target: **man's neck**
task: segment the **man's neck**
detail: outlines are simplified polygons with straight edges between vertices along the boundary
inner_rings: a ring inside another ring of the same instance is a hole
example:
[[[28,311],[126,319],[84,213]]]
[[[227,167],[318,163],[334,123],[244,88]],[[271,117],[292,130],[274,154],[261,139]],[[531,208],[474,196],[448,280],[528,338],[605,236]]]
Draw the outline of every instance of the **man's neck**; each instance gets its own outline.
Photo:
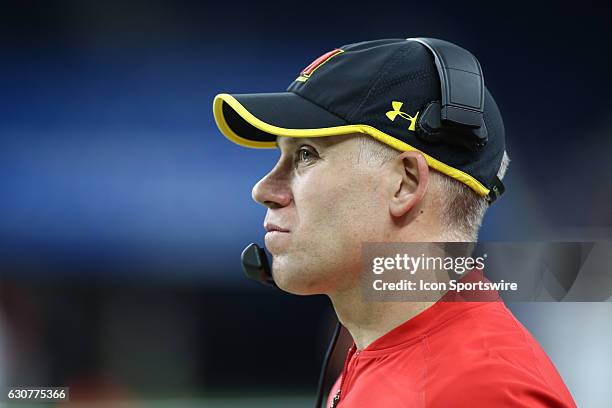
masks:
[[[365,301],[361,297],[359,287],[329,296],[330,297],[339,320],[352,336],[358,350],[362,350],[379,338],[423,311],[436,302],[387,302]]]
[[[328,294],[331,300],[339,320],[352,336],[358,350],[364,349],[376,340],[395,328],[414,317],[434,304],[436,302],[425,302],[409,301],[401,302],[379,301],[364,301],[359,283],[355,283],[332,294]],[[431,225],[427,229],[427,233],[412,230],[410,240],[403,236],[387,237],[388,242],[412,242],[416,244],[423,243],[447,242],[443,232]],[[431,255],[443,255],[442,248],[435,245],[426,247],[424,251]]]

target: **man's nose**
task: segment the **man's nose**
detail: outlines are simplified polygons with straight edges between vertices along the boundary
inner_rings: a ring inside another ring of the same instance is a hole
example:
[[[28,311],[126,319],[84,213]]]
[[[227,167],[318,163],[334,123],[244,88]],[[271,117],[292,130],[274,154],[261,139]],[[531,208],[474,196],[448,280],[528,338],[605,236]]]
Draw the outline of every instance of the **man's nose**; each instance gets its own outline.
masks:
[[[291,201],[291,192],[286,179],[277,176],[270,172],[253,187],[252,194],[253,200],[269,208],[278,208],[287,206]]]

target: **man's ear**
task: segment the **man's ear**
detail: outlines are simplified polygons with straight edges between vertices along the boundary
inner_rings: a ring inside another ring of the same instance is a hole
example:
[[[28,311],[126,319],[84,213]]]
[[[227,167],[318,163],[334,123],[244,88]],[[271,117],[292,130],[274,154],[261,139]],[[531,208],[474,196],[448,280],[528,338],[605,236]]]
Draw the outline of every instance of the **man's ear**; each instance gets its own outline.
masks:
[[[414,208],[418,207],[424,196],[428,185],[429,169],[427,162],[423,154],[417,151],[407,151],[399,155],[396,169],[401,177],[401,181],[396,183],[394,187],[395,191],[390,203],[390,212],[395,217],[401,217],[408,213]]]

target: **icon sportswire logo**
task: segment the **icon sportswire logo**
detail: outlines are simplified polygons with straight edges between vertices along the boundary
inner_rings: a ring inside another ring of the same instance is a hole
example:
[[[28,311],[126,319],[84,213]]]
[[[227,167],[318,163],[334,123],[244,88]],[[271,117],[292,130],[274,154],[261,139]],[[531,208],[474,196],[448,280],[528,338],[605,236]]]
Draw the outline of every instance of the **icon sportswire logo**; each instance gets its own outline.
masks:
[[[392,101],[391,106],[392,104],[392,110],[387,112],[386,111],[386,115],[391,121],[395,120],[397,116],[399,116],[406,120],[410,121],[410,125],[407,130],[416,131],[416,122],[419,114],[418,110],[414,117],[405,112],[402,112],[401,109],[403,105],[403,102],[396,101]]]

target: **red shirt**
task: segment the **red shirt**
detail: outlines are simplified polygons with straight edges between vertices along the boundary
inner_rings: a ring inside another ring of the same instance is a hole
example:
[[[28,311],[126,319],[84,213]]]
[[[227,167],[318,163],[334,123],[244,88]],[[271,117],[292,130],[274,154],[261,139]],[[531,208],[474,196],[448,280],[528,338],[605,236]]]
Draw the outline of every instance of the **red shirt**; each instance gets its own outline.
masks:
[[[551,361],[533,337],[506,307],[502,301],[473,302],[438,302],[376,340],[363,350],[357,350],[354,343],[349,350],[343,372],[332,388],[326,406],[332,407],[334,397],[340,389],[340,397],[336,407],[345,408],[471,407],[577,407],[572,397]]]

